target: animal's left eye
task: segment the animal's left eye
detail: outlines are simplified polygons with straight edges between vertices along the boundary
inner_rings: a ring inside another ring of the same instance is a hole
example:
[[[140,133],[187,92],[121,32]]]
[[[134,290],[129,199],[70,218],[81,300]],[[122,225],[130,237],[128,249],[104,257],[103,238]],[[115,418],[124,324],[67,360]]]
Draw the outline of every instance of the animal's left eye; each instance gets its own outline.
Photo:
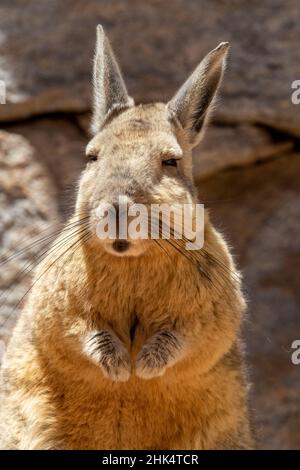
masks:
[[[177,160],[173,158],[165,160],[164,161],[163,159],[162,164],[166,166],[170,166],[177,167]]]

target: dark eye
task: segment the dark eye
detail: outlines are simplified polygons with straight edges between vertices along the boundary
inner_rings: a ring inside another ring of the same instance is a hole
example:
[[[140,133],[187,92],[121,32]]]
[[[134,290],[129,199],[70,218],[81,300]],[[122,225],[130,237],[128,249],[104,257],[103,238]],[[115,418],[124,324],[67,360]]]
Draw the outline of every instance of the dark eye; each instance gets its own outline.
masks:
[[[166,166],[170,166],[177,167],[177,160],[173,158],[165,160],[164,161],[163,159],[162,164]]]
[[[87,157],[87,161],[89,162],[93,162],[98,160],[98,155],[96,154],[88,154]]]

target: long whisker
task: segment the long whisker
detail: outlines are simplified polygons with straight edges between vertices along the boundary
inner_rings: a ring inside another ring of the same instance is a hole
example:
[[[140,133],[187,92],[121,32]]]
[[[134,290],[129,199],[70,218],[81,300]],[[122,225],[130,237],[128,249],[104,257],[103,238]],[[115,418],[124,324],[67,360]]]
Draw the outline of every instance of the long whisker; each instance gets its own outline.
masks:
[[[59,259],[67,254],[71,249],[75,247],[78,248],[79,244],[86,241],[90,238],[90,233],[88,228],[86,228],[84,233],[61,254],[49,265],[33,283],[31,286],[25,293],[22,297],[17,304],[0,325],[0,328],[3,328],[9,319],[24,299],[32,289],[37,283],[55,264]],[[73,253],[76,251],[74,250],[71,252]]]
[[[29,251],[40,244],[43,244],[44,242],[51,241],[51,239],[56,237],[61,231],[66,229],[68,228],[72,228],[77,225],[79,225],[90,217],[87,216],[75,221],[61,226],[53,232],[47,235],[41,237],[35,240],[31,243],[25,246],[21,249],[17,251],[12,255],[8,257],[3,261],[0,261],[0,266],[4,265],[13,260],[19,256],[21,256],[28,251]],[[49,230],[49,227],[45,230],[45,231]]]
[[[50,250],[48,248],[46,249],[41,253],[36,256],[33,261],[31,261],[24,265],[22,269],[20,270],[16,279],[14,279],[18,281],[22,279],[22,274],[25,273],[27,274],[27,270],[31,265],[36,266],[39,261],[40,260],[41,260],[44,254],[50,253],[62,242],[77,233],[77,229],[75,226],[75,230],[73,232],[69,233],[63,238],[58,238],[54,244],[52,246]],[[1,297],[3,295],[0,295],[0,299]]]
[[[153,239],[154,243],[156,243],[159,248],[170,258],[171,258],[171,257],[167,250],[163,247],[162,243],[160,243],[160,241],[156,239]]]
[[[81,235],[87,229],[85,226],[77,228],[72,232],[68,234],[62,238],[58,238],[57,242],[52,245],[51,250],[47,249],[37,256],[31,264],[31,262],[24,266],[22,270],[20,271],[15,279],[15,282],[19,282],[23,280],[23,278],[29,274],[37,265],[44,257],[54,252],[59,248],[65,244],[65,242],[71,241],[74,236]],[[4,290],[1,294],[0,298],[6,295],[0,307],[2,308],[6,301],[9,295],[17,288],[17,284],[11,289]]]
[[[238,279],[238,277],[235,272],[216,258],[212,256],[209,256],[208,252],[203,248],[199,250],[185,250],[182,244],[192,241],[185,237],[185,235],[179,233],[172,227],[168,226],[167,228],[172,238],[168,239],[162,237],[166,232],[166,230],[162,220],[155,220],[151,219],[151,228],[154,227],[158,228],[158,234],[161,236],[165,243],[167,243],[183,256],[191,262],[195,263],[205,278],[206,278],[210,285],[217,289],[220,294],[224,292],[222,284],[220,283],[220,279],[231,288],[233,287],[230,281],[230,277]],[[205,260],[205,257],[211,261],[221,269],[218,271],[219,279],[215,276],[212,279],[211,273],[208,272],[201,263],[201,259]],[[159,244],[162,248],[162,244],[160,241]]]
[[[196,259],[185,250],[184,249],[181,245],[177,239],[173,238],[167,239],[169,238],[161,238],[161,240],[163,240],[167,243],[174,249],[182,255],[191,262],[192,261],[196,261],[198,269],[200,269],[201,273],[210,281],[210,277],[207,272],[203,269],[203,267],[199,265],[199,259]],[[151,222],[151,229],[154,227],[158,228],[158,232],[160,236],[166,234],[165,225],[162,220],[157,221],[152,219]],[[174,238],[174,234],[179,235],[171,227],[167,227]],[[160,246],[163,244],[159,242]],[[157,238],[156,241],[157,243]]]

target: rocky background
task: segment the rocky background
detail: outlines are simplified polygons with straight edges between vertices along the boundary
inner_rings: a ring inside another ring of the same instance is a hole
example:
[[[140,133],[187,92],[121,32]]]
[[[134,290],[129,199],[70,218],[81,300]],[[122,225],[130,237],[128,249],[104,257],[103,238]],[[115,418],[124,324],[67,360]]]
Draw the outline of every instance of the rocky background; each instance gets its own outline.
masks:
[[[222,41],[231,41],[231,52],[223,88],[211,128],[195,153],[195,174],[201,198],[210,209],[215,223],[226,235],[244,275],[244,284],[249,303],[249,315],[245,328],[251,377],[253,385],[251,401],[260,448],[300,449],[300,368],[291,363],[291,343],[300,337],[300,182],[300,107],[291,103],[292,82],[300,78],[300,2],[296,0],[83,0],[0,0],[0,79],[6,83],[6,104],[0,104],[0,234],[1,246],[0,269],[0,339],[6,342],[17,317],[23,297],[29,287],[32,264],[45,250],[50,236],[66,217],[73,200],[74,186],[84,162],[84,147],[88,139],[88,126],[91,103],[91,74],[96,25],[102,22],[111,40],[125,75],[129,91],[138,102],[168,99],[206,53]],[[27,250],[21,249],[38,236],[44,240]]]

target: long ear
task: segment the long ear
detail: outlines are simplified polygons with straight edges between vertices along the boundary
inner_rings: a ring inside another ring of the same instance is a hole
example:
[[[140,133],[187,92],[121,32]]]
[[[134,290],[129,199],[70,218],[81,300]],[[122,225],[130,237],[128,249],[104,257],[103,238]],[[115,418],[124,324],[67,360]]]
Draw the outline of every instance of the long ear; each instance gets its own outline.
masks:
[[[118,65],[108,40],[101,25],[97,25],[97,29],[96,52],[95,51],[93,78],[94,86],[94,112],[92,122],[92,132],[96,133],[100,129],[107,114],[114,110],[117,110],[129,107],[134,104],[133,99],[129,97]]]
[[[207,119],[208,113],[221,81],[226,61],[229,43],[223,42],[206,56],[168,104],[171,114],[177,118],[182,126],[187,132],[191,146],[195,146],[199,142],[201,135],[201,131]]]

